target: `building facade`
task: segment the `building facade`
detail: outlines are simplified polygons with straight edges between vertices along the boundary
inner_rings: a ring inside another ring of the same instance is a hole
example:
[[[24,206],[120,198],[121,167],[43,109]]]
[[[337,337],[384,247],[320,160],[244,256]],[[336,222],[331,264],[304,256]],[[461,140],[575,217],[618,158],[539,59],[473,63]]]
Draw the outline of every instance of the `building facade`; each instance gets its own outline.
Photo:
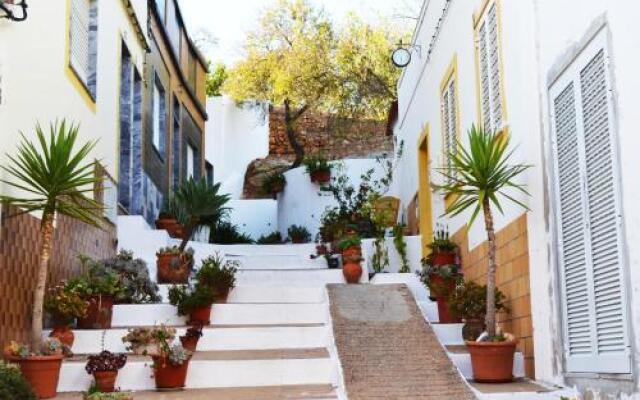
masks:
[[[448,200],[430,187],[443,179],[438,170],[451,164],[445,155],[454,150],[458,139],[465,143],[466,132],[474,123],[509,136],[515,148],[512,162],[533,165],[520,179],[531,195],[512,194],[529,207],[529,211],[507,202],[502,214],[496,211],[498,254],[497,286],[507,295],[510,313],[499,317],[500,324],[519,338],[519,349],[524,355],[527,376],[551,383],[577,385],[582,391],[617,396],[623,393],[639,398],[638,327],[640,277],[634,267],[640,260],[633,246],[639,214],[630,206],[640,199],[633,164],[634,127],[640,117],[633,110],[640,82],[632,76],[640,62],[633,50],[638,47],[639,29],[633,18],[639,7],[629,2],[574,1],[437,0],[425,2],[412,42],[413,59],[402,75],[399,85],[399,110],[393,133],[406,144],[405,156],[400,160],[395,179],[405,221],[416,221],[426,247],[437,222],[446,225],[460,246],[465,278],[484,281],[486,270],[486,235],[481,221],[467,230],[468,214],[452,218],[443,216]]]

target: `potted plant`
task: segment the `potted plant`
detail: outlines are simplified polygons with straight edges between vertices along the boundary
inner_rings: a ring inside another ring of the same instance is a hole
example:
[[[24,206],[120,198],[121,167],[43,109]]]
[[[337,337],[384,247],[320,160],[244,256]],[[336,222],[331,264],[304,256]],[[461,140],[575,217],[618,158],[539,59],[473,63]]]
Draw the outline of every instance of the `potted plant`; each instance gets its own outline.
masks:
[[[485,285],[480,285],[472,281],[465,281],[456,287],[450,295],[448,300],[450,313],[463,319],[464,324],[462,330],[463,339],[469,341],[474,341],[482,334],[485,329],[486,297],[487,289]],[[508,311],[505,302],[506,297],[500,290],[496,289],[495,294],[495,303],[497,312]]]
[[[194,352],[196,351],[198,341],[203,335],[203,326],[198,324],[199,325],[194,325],[187,328],[185,335],[180,336],[180,341],[183,347],[187,350]]]
[[[239,267],[238,261],[225,260],[218,252],[202,260],[202,265],[196,274],[196,278],[198,285],[209,288],[214,292],[215,298],[215,302],[220,303],[226,303],[230,290],[235,287],[236,278],[235,276]]]
[[[294,244],[300,244],[307,243],[311,241],[311,234],[306,227],[295,225],[293,225],[288,228],[288,239]]]
[[[104,350],[100,354],[94,355],[88,355],[87,362],[85,369],[88,374],[94,376],[96,386],[99,391],[107,393],[114,392],[115,390],[115,384],[119,370],[125,366],[127,359],[127,354],[117,354]]]
[[[47,282],[48,266],[53,246],[54,224],[57,215],[64,215],[96,227],[101,227],[103,206],[85,195],[87,188],[101,183],[101,179],[94,173],[96,165],[94,160],[85,163],[96,143],[90,142],[77,147],[78,126],[69,125],[64,121],[50,125],[50,134],[45,134],[39,124],[36,128],[37,141],[31,142],[24,135],[18,149],[7,155],[8,163],[0,166],[5,172],[5,183],[21,192],[28,191],[28,196],[24,197],[0,196],[0,201],[19,210],[16,215],[26,212],[41,212],[39,261],[35,276],[35,283],[31,306],[31,349],[41,349],[48,346],[43,346],[43,306]],[[17,361],[26,377],[34,387],[37,395],[43,398],[54,397],[62,358],[61,353],[44,356],[27,353],[25,357],[19,357]],[[32,368],[40,363],[41,367]],[[24,373],[28,369],[30,373]]]
[[[85,275],[69,280],[67,285],[69,289],[79,294],[79,296],[88,302],[88,307],[85,315],[78,318],[78,328],[83,329],[109,329],[111,325],[112,312],[115,301],[123,292],[123,287],[118,276],[111,271],[107,271],[103,266],[95,264],[91,265],[89,257],[81,256],[79,258],[87,271]]]
[[[184,220],[183,211],[177,202],[174,197],[167,197],[163,204],[162,208],[156,221],[156,228],[159,229],[166,230],[170,237],[180,239],[182,239],[184,234],[184,228],[180,221]]]
[[[158,389],[178,389],[184,387],[189,363],[193,353],[187,350],[180,345],[172,345],[173,340],[167,337],[159,341],[159,354],[152,356],[155,382]]]
[[[343,260],[353,258],[359,259],[362,256],[361,245],[362,242],[359,236],[353,236],[342,240],[338,243],[338,248],[342,254]]]
[[[26,378],[37,397],[41,399],[52,398],[56,396],[56,391],[58,383],[60,370],[64,354],[64,348],[62,344],[58,339],[52,338],[42,341],[40,346],[37,351],[32,351],[28,345],[23,345],[13,341],[4,349],[5,358],[9,361],[19,365],[22,375]]]
[[[188,325],[209,325],[210,323],[212,305],[216,297],[216,292],[210,287],[197,283],[193,286],[180,285],[172,286],[169,290],[169,299],[171,304],[177,307],[178,315],[184,316],[189,315]]]
[[[3,360],[0,360],[0,399],[9,400],[36,400],[36,397],[28,382],[22,374],[18,365],[4,362]]]
[[[130,351],[137,355],[155,355],[160,354],[160,347],[163,342],[173,342],[176,336],[176,329],[162,325],[151,327],[143,327],[130,329],[125,336],[122,337],[123,343],[127,344],[126,347],[127,351]]]
[[[157,259],[157,282],[163,284],[186,284],[193,268],[193,259],[194,253],[192,249],[188,249],[182,252],[178,246],[168,246],[159,249],[156,253]]]
[[[76,318],[80,318],[85,316],[89,303],[81,297],[78,293],[67,286],[66,282],[62,282],[54,287],[50,288],[47,292],[44,304],[44,309],[51,317],[53,328],[49,336],[59,339],[61,343],[69,348],[73,346],[75,336],[71,328]]]
[[[462,275],[460,272],[460,266],[456,264],[442,265],[438,266],[432,264],[429,257],[423,259],[423,269],[418,274],[422,282],[429,288],[430,296],[437,301],[439,320],[440,323],[460,323],[460,317],[454,314],[450,313],[449,301],[449,297],[454,290],[456,286],[462,279]]]
[[[193,266],[193,251],[186,249],[188,243],[195,234],[204,228],[214,226],[225,217],[228,209],[225,205],[230,199],[229,195],[219,195],[220,183],[212,185],[204,178],[197,180],[190,178],[177,188],[173,199],[178,216],[183,227],[183,235],[180,245],[162,248],[157,253],[158,283],[186,283]]]
[[[481,336],[480,341],[466,341],[471,356],[474,379],[480,382],[503,382],[512,380],[513,361],[517,340],[505,340],[513,335],[498,335],[496,329],[496,241],[493,214],[491,204],[502,210],[499,197],[503,197],[526,209],[526,205],[505,191],[518,191],[526,195],[528,193],[523,185],[516,181],[517,177],[528,169],[529,165],[510,163],[509,136],[487,131],[472,126],[468,133],[469,146],[467,150],[458,142],[458,151],[451,152],[452,167],[440,169],[446,183],[435,187],[446,195],[454,196],[454,201],[445,209],[448,215],[457,215],[473,207],[472,216],[467,226],[471,226],[482,211],[488,243],[487,289],[485,321],[487,334]]]
[[[275,231],[273,232],[265,235],[261,235],[256,242],[256,244],[264,245],[277,244],[283,244],[283,240],[281,235],[279,231]]]
[[[262,182],[262,189],[265,194],[269,194],[273,196],[273,199],[277,199],[277,194],[283,192],[286,184],[286,179],[285,175],[281,172],[275,172],[265,177]]]
[[[304,166],[305,164],[306,171],[310,176],[311,182],[321,184],[329,182],[331,178],[331,170],[332,168],[328,160],[321,155],[314,155],[306,158],[303,162]]]
[[[448,230],[438,224],[438,225],[433,235],[433,241],[427,246],[430,250],[431,264],[437,266],[455,264],[457,255],[458,245],[454,242],[450,240]]]

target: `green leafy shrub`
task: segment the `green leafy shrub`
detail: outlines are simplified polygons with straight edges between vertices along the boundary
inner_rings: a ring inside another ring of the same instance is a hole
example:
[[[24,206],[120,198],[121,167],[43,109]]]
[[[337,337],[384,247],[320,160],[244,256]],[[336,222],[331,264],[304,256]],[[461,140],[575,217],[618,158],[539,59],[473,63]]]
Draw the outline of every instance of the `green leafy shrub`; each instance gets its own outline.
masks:
[[[250,244],[254,243],[253,239],[248,235],[240,231],[238,226],[228,221],[220,221],[212,228],[210,235],[210,243],[221,244]]]
[[[279,231],[275,231],[269,234],[260,236],[256,242],[258,244],[266,245],[267,244],[282,244],[283,242],[282,236]]]
[[[93,260],[85,255],[78,256],[86,271],[84,275],[69,280],[67,285],[69,290],[73,290],[83,298],[87,299],[96,296],[111,296],[117,301],[123,297],[125,292],[125,288],[121,281],[117,273],[112,270],[108,269],[102,264]]]
[[[3,362],[5,361],[0,360],[0,399],[7,400],[36,400],[36,397],[27,381],[22,375],[17,365]]]
[[[317,155],[312,155],[305,158],[303,162],[307,173],[311,175],[316,172],[325,171],[331,171],[332,167],[328,160],[322,155],[316,154]]]
[[[348,248],[355,247],[360,247],[362,242],[362,240],[357,236],[353,237],[347,238],[339,242],[338,246],[339,250],[343,251]]]
[[[49,289],[45,298],[44,308],[53,318],[56,323],[60,323],[71,324],[75,318],[83,317],[86,313],[89,303],[84,299],[64,281],[63,282]]]
[[[311,234],[306,227],[295,225],[293,225],[288,228],[288,240],[294,243],[307,243],[311,241]]]
[[[169,290],[169,300],[171,304],[177,307],[178,315],[189,315],[193,310],[210,305],[215,301],[216,292],[212,289],[204,285],[196,284],[195,286],[177,285],[172,286]]]
[[[235,287],[236,278],[235,277],[239,267],[239,263],[237,261],[225,260],[220,254],[216,253],[203,260],[201,268],[197,271],[196,276],[199,285],[211,288],[217,295],[222,294]]]

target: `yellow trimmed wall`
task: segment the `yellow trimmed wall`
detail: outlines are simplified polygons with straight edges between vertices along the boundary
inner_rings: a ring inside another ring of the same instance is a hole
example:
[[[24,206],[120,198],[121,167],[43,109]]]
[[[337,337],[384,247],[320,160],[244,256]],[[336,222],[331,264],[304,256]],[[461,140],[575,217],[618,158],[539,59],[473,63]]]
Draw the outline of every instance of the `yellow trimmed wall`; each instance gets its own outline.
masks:
[[[498,322],[506,332],[511,332],[519,339],[518,350],[524,354],[526,377],[535,378],[534,361],[533,334],[531,314],[531,306],[529,276],[529,262],[526,214],[523,214],[508,225],[496,233],[497,247],[497,260],[496,283],[498,288],[505,294],[510,314],[502,313],[498,316]],[[466,226],[454,234],[452,238],[460,247],[462,266],[465,279],[469,279],[481,284],[486,284],[487,256],[487,245],[486,241],[472,249],[468,249],[468,240]]]

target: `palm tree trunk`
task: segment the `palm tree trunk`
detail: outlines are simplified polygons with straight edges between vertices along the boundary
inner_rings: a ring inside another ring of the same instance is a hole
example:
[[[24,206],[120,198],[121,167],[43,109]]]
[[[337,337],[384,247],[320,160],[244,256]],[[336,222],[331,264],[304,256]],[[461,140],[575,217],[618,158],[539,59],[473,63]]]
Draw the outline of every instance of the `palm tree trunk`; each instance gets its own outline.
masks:
[[[38,351],[42,342],[43,324],[43,306],[47,279],[48,271],[48,265],[50,260],[54,229],[53,226],[54,213],[45,210],[42,217],[41,236],[41,244],[40,261],[38,269],[36,286],[34,294],[33,302],[31,330],[31,341],[32,351]]]
[[[486,328],[487,332],[492,339],[496,335],[496,330],[495,290],[496,256],[496,247],[494,227],[494,223],[490,205],[488,198],[485,198],[482,203],[486,230],[488,239],[488,258],[487,281],[486,315],[485,318]]]

